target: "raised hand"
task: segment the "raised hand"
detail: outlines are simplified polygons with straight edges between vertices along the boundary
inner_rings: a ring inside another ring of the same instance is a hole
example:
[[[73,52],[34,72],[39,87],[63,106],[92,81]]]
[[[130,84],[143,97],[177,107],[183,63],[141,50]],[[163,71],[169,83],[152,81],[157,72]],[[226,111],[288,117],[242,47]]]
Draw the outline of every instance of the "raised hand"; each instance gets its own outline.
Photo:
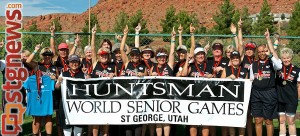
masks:
[[[236,79],[235,75],[231,74],[231,75],[227,77],[232,79],[232,80]]]
[[[204,48],[206,53],[207,53],[210,48],[210,42],[208,40],[208,42],[205,46]]]
[[[50,25],[50,31],[52,34],[55,30],[55,24],[54,21],[51,27]]]
[[[96,23],[92,29],[92,34],[96,34],[97,29],[96,25]]]
[[[230,28],[230,29],[232,33],[232,34],[236,34],[236,27],[232,22]]]
[[[238,27],[241,28],[242,26],[242,24],[243,22],[241,18],[240,19],[238,22]]]
[[[267,28],[265,34],[264,32],[264,36],[267,38],[270,38],[270,34],[268,28]]]
[[[41,48],[42,44],[37,44],[35,47],[35,51],[37,51]]]
[[[80,39],[78,34],[77,33],[75,41],[75,45],[79,45]]]
[[[129,31],[128,26],[127,24],[123,31],[124,35],[127,35]]]
[[[136,25],[135,31],[138,32],[141,30],[141,26],[139,22],[137,27]]]
[[[191,22],[190,27],[190,33],[194,33],[195,29],[195,28],[192,24]]]
[[[175,28],[173,26],[173,29],[171,33],[171,36],[174,37],[176,36]]]
[[[122,40],[122,36],[117,34],[116,32],[115,34],[115,39],[119,40],[120,42]]]
[[[182,34],[183,30],[183,28],[181,24],[180,25],[178,28],[178,33],[181,34]]]

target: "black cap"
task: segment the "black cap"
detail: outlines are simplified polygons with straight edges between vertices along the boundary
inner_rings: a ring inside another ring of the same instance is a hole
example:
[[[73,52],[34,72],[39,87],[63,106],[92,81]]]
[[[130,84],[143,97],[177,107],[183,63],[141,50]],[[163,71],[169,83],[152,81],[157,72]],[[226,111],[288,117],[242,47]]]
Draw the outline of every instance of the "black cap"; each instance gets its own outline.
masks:
[[[132,48],[130,54],[140,54],[141,53],[139,49],[140,48]]]
[[[213,50],[218,49],[223,50],[223,45],[220,43],[214,43],[212,46],[212,48]]]
[[[42,56],[53,56],[54,55],[52,51],[44,51],[46,52],[42,53]]]
[[[240,57],[240,53],[237,51],[233,51],[232,53],[231,51],[230,58],[232,58],[236,56]]]

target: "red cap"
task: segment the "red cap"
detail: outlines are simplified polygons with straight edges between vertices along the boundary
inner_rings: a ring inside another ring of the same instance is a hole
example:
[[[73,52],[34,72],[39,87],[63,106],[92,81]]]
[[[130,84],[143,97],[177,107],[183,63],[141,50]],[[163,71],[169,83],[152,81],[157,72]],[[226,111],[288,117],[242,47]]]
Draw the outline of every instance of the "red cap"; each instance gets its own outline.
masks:
[[[68,49],[68,45],[65,43],[61,43],[60,45],[59,43],[58,50],[63,49]]]
[[[253,43],[247,43],[245,46],[245,48],[250,48],[255,49],[256,47],[257,46]]]
[[[102,50],[101,52],[100,50],[98,54],[101,55],[109,54],[109,52]]]

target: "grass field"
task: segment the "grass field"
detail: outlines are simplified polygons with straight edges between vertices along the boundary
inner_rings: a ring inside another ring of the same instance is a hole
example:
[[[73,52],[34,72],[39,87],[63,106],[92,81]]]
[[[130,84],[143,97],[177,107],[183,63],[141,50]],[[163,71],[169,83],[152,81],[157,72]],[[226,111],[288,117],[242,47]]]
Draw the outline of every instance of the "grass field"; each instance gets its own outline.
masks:
[[[23,129],[23,130],[22,134],[19,135],[23,136],[31,136],[31,132],[32,118],[31,116],[25,116],[22,127]],[[176,136],[180,136],[184,135],[185,131],[183,125],[176,130]],[[274,135],[278,135],[278,130],[279,124],[277,119],[274,119],[274,123],[275,131]],[[55,120],[55,113],[52,118],[53,118],[53,134],[54,136],[57,135]],[[297,134],[298,135],[300,135],[300,120],[296,120]],[[2,87],[2,74],[0,74],[0,84]],[[221,135],[221,133],[220,129],[217,129],[217,135]],[[300,102],[297,109],[297,112],[300,112]],[[0,99],[2,100],[2,91],[0,93]],[[264,126],[264,134],[262,135],[266,135],[266,131]],[[2,108],[0,111],[0,114],[2,114]],[[0,122],[0,131],[2,127]],[[0,105],[2,105],[2,101],[1,101],[0,100]],[[42,132],[45,133],[45,131],[43,128]],[[253,134],[255,134],[254,132]]]

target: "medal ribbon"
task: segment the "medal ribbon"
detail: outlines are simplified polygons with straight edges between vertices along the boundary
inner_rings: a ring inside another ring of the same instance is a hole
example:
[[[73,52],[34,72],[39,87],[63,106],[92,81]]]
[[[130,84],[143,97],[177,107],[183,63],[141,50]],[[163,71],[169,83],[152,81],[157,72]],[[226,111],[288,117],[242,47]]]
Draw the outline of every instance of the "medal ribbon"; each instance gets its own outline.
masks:
[[[213,66],[214,68],[219,66],[220,62],[221,64],[222,57],[222,55],[219,60],[219,61],[216,62],[214,59],[214,65]],[[216,74],[214,70],[213,73],[214,76]]]
[[[240,74],[241,67],[239,66],[238,72],[237,75],[235,75],[234,70],[233,66],[231,66],[231,71],[233,75],[234,75],[236,76],[234,77],[239,78]]]
[[[158,66],[157,64],[156,72],[157,72],[159,76],[164,76],[163,71],[165,69],[166,65],[165,63],[163,67],[162,66],[163,69],[161,74],[160,71],[158,67]]]
[[[200,74],[200,76],[204,76],[204,72],[206,69],[206,63],[204,61],[204,71],[200,71],[202,70],[199,68],[197,63],[195,63],[196,68],[197,70]]]
[[[261,70],[260,67],[260,61],[258,61],[258,75],[261,76],[262,74],[263,67]],[[268,60],[267,58],[264,62],[264,64],[265,66]]]
[[[42,94],[41,93],[41,72],[42,71],[38,70],[36,72],[36,78],[38,91],[38,95]]]
[[[63,58],[61,57],[60,57],[63,67],[63,71],[67,71],[68,69],[68,67],[65,62]]]
[[[91,74],[92,70],[92,64],[90,59],[86,59],[86,68],[88,68],[88,73],[86,74]]]
[[[116,75],[121,76],[123,70],[125,66],[123,63],[119,73]]]
[[[76,77],[75,76],[79,71],[80,70],[76,70],[75,73],[70,70],[69,69],[69,73],[70,73],[72,78]]]
[[[286,75],[286,67],[284,65],[283,72],[284,76],[284,80],[287,80],[291,73],[292,69],[292,65],[290,65],[289,73]]]

